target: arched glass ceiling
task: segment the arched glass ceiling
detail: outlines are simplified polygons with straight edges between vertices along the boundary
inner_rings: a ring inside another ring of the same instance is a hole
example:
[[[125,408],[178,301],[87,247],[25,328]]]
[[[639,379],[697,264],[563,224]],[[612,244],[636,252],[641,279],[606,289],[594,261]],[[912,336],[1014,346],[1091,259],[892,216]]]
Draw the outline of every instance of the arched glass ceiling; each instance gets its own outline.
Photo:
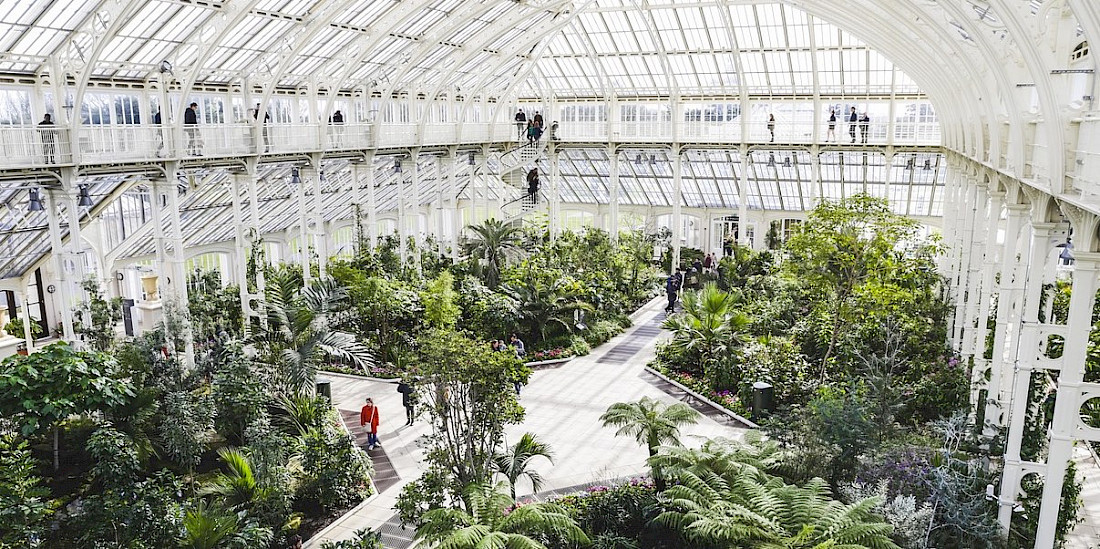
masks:
[[[171,63],[180,77],[194,77],[198,83],[235,83],[246,77],[254,83],[293,87],[312,82],[323,87],[440,91],[481,88],[493,96],[522,81],[514,91],[520,96],[581,95],[753,94],[778,96],[813,93],[815,84],[822,94],[854,96],[883,93],[919,94],[916,84],[882,55],[840,28],[788,5],[739,3],[720,0],[693,2],[622,0],[501,2],[460,0],[265,0],[193,3],[168,0],[132,2],[0,0],[0,73],[37,73],[53,71],[49,59],[58,58],[58,68],[78,72],[89,69],[93,78],[141,80],[158,73],[162,60]]]
[[[553,39],[537,65],[531,85],[544,86],[557,95],[666,94],[677,92],[683,95],[812,95],[816,88],[824,95],[919,94],[918,86],[886,58],[849,33],[786,4],[647,2],[647,9],[638,9],[636,0],[597,0],[596,6],[580,13],[571,25]]]

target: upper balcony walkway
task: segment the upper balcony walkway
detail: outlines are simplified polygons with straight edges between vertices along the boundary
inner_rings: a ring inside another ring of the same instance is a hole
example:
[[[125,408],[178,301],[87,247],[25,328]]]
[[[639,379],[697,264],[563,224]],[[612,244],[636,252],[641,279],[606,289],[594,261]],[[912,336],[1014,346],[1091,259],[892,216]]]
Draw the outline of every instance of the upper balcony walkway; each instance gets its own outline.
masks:
[[[348,154],[366,150],[393,151],[419,147],[465,146],[488,143],[516,143],[521,133],[514,123],[452,123],[422,126],[415,124],[276,124],[229,123],[188,126],[160,126],[147,124],[87,125],[74,127],[19,125],[0,126],[0,170],[42,169],[60,165],[103,166],[189,159],[226,160],[255,155]],[[564,145],[616,144],[646,146],[738,146],[743,143],[754,147],[803,148],[813,145],[844,147],[935,147],[941,143],[938,123],[869,124],[865,141],[859,127],[853,140],[846,123],[838,123],[833,137],[824,125],[815,130],[812,124],[777,124],[773,134],[765,127],[752,126],[744,137],[740,123],[697,121],[646,121],[638,122],[564,122],[543,137]]]

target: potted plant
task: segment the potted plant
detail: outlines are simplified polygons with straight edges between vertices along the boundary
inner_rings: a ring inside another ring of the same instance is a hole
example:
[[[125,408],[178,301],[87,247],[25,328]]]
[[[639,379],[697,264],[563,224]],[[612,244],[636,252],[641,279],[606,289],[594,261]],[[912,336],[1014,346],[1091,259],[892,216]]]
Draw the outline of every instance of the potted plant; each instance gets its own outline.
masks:
[[[24,327],[22,318],[17,317],[11,319],[8,323],[4,325],[3,330],[8,334],[20,338],[24,338]],[[37,338],[44,335],[44,331],[38,322],[31,322],[31,334],[32,338]]]

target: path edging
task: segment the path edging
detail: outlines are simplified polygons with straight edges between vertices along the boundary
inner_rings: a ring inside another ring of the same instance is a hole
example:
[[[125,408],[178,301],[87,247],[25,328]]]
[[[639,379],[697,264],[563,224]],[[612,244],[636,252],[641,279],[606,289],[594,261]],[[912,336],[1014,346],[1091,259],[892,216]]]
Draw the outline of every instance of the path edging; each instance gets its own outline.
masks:
[[[721,405],[663,374],[655,369],[647,365],[644,369],[648,372],[677,387],[684,391],[720,412],[736,420],[751,429],[759,429],[759,425],[733,412],[727,408]]]

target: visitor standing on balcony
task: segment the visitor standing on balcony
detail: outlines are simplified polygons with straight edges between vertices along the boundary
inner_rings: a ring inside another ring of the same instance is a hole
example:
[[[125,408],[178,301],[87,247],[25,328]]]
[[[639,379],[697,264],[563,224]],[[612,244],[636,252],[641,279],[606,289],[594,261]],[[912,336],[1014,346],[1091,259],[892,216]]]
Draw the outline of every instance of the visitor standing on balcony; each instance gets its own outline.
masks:
[[[517,127],[517,131],[520,137],[522,137],[526,129],[527,125],[527,118],[525,112],[521,109],[519,109],[516,114],[514,118]]]
[[[188,137],[187,153],[190,155],[201,156],[201,143],[199,136],[197,109],[198,104],[193,101],[185,111],[184,116],[184,123],[185,131]]]
[[[864,112],[859,119],[859,123],[862,143],[866,144],[868,142],[870,123],[871,120],[868,114]]]
[[[830,109],[830,114],[828,127],[826,139],[826,142],[835,142],[835,129],[837,120],[836,113],[835,109]]]
[[[56,151],[57,131],[51,115],[47,113],[38,125],[38,129],[42,143],[46,164],[52,164],[56,163]]]
[[[361,421],[360,425],[366,428],[368,432],[367,437],[367,449],[372,450],[377,447],[382,447],[377,436],[377,431],[379,423],[379,411],[374,405],[372,398],[368,397],[365,402],[365,406],[361,409]]]
[[[153,118],[153,123],[155,127],[156,155],[157,157],[161,157],[163,153],[164,143],[164,139],[162,123],[162,115],[159,109]]]
[[[534,124],[541,130],[544,126],[544,120],[542,116],[539,111],[535,111],[533,119]]]
[[[336,110],[330,118],[329,122],[332,127],[332,130],[334,138],[334,144],[338,146],[342,146],[342,141],[344,118],[340,110]]]
[[[270,143],[268,125],[271,119],[270,113],[265,111],[265,115],[263,119],[262,136],[264,148],[264,152],[269,152],[270,148]],[[254,120],[258,120],[258,114],[260,110],[260,103],[257,103],[253,112]]]
[[[770,135],[770,142],[774,142],[775,138],[775,126],[776,122],[774,114],[769,114],[769,119],[767,125],[768,130]]]
[[[856,127],[859,119],[857,114],[856,107],[853,106],[850,113],[848,121],[849,121],[849,132],[851,139],[851,143],[856,143]]]

